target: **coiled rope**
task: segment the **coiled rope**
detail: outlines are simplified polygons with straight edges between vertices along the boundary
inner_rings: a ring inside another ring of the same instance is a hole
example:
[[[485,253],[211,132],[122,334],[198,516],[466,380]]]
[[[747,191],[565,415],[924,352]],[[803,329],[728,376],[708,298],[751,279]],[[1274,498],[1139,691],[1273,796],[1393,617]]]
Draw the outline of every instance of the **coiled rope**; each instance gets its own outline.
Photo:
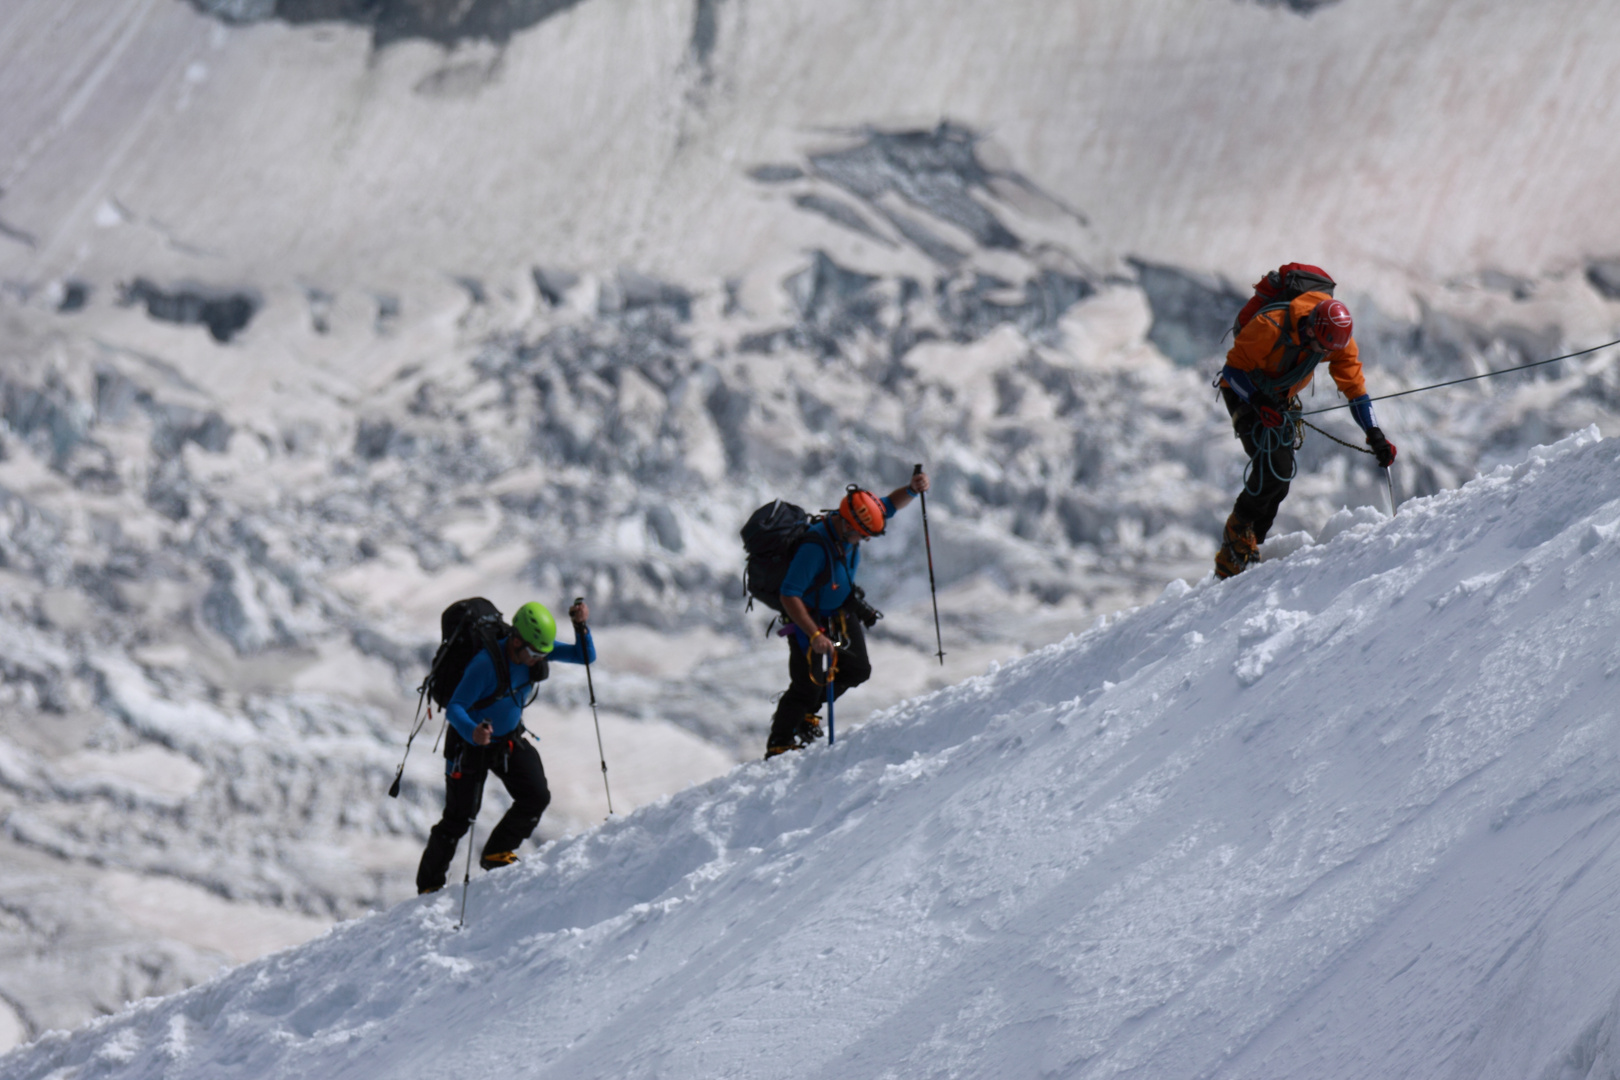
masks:
[[[1265,484],[1265,472],[1269,471],[1273,478],[1284,484],[1293,483],[1299,468],[1297,457],[1292,459],[1292,469],[1289,475],[1283,476],[1276,467],[1274,453],[1285,448],[1297,451],[1303,446],[1303,433],[1299,425],[1304,422],[1298,409],[1283,410],[1284,421],[1275,427],[1265,427],[1257,415],[1251,430],[1251,438],[1256,448],[1245,471],[1244,490],[1251,496],[1258,496]]]

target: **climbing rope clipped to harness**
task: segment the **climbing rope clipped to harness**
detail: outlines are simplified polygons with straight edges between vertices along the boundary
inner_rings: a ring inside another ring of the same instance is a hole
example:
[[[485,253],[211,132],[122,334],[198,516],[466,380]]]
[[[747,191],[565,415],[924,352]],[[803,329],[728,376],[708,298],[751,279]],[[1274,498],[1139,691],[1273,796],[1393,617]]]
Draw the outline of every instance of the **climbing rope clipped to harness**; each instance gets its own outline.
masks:
[[[1257,413],[1250,433],[1256,448],[1250,459],[1244,475],[1244,490],[1251,496],[1258,496],[1265,483],[1265,474],[1268,470],[1272,477],[1281,483],[1291,483],[1298,474],[1298,461],[1294,459],[1292,469],[1286,477],[1278,471],[1274,461],[1274,454],[1283,449],[1298,451],[1303,445],[1302,418],[1296,397],[1290,401],[1288,408],[1281,410],[1284,422],[1274,427],[1266,427]]]

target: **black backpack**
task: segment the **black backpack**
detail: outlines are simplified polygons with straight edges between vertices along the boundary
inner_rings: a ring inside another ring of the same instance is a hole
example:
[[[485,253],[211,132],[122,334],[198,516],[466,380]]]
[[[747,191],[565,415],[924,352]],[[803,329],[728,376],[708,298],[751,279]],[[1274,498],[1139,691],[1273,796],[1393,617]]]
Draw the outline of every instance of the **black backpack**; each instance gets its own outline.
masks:
[[[796,505],[777,499],[758,508],[750,516],[740,531],[746,555],[743,582],[749,605],[744,609],[751,611],[755,599],[779,614],[784,614],[780,599],[780,590],[792,560],[804,542],[820,543],[827,556],[826,572],[816,578],[816,585],[831,577],[832,561],[835,557],[830,544],[811,526],[821,520]]]
[[[441,642],[422,688],[441,709],[447,706],[473,657],[481,650],[490,653],[497,675],[497,691],[470,706],[472,710],[482,709],[511,692],[510,664],[500,642],[513,632],[493,603],[481,596],[453,602],[441,615]],[[543,658],[529,669],[531,682],[538,683],[548,677],[548,662]]]

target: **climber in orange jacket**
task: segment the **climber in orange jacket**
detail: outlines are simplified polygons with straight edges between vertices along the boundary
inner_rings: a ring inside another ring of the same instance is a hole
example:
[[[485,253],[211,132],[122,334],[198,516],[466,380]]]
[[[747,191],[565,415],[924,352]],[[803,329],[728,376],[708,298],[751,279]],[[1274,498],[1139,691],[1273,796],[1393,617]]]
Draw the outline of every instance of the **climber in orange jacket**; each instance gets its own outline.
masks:
[[[1239,317],[1239,331],[1217,382],[1239,439],[1250,459],[1243,488],[1225,525],[1223,542],[1215,558],[1216,574],[1223,579],[1239,573],[1258,560],[1258,547],[1268,534],[1295,472],[1295,452],[1304,442],[1297,395],[1311,382],[1316,366],[1325,360],[1337,388],[1350,400],[1351,412],[1379,464],[1387,469],[1397,452],[1378,426],[1365,385],[1349,308],[1331,295],[1334,282],[1317,268],[1290,263],[1255,286],[1261,305],[1251,300]],[[1288,284],[1301,283],[1306,287],[1295,296]]]

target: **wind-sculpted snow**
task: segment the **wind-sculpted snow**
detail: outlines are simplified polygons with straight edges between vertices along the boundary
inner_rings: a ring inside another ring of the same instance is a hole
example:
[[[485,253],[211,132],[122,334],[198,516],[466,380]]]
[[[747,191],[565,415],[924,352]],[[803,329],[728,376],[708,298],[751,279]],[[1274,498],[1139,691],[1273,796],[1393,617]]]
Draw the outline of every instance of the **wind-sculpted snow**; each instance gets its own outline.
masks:
[[[832,746],[746,767],[474,882],[462,930],[455,890],[342,926],[323,938],[71,1034],[53,1034],[4,1060],[8,1077],[473,1076],[513,1069],[541,1077],[1122,1076],[1607,1076],[1616,1011],[1620,788],[1612,698],[1620,575],[1620,449],[1586,432],[1389,518],[1345,512],[1324,542],[1282,537],[1267,561],[1231,582],[1173,583],[1162,598],[993,672],[896,708]]]

